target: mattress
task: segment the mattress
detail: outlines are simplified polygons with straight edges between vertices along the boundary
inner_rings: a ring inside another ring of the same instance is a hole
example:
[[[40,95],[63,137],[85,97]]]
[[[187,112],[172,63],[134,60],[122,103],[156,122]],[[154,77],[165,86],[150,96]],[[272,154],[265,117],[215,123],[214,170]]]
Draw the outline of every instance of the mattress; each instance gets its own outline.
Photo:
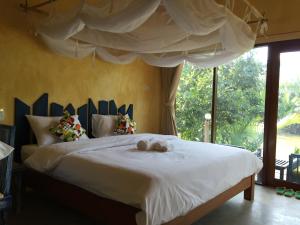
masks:
[[[32,145],[23,145],[21,149],[21,157],[22,161],[24,161],[32,155],[40,148],[39,146],[35,144],[30,144]]]
[[[261,161],[252,153],[242,149],[214,144],[186,141],[180,139],[174,136],[147,134],[138,134],[136,135],[124,135],[99,138],[68,143],[59,143],[39,148],[39,151],[35,151],[24,163],[28,166],[40,172],[45,173],[58,179],[73,184],[100,196],[115,200],[142,209],[136,216],[137,225],[156,225],[165,223],[177,217],[185,214],[235,185],[243,179],[259,171],[262,167]],[[166,153],[147,151],[140,151],[135,148],[139,140],[146,140],[150,138],[169,142],[172,148]]]

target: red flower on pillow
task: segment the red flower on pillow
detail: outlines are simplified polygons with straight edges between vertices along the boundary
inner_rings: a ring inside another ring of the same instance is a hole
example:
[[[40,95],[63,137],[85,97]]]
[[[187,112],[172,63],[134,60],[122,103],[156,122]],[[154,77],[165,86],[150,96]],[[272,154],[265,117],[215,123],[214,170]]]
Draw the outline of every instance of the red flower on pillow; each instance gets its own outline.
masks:
[[[68,119],[67,117],[67,123],[71,125],[74,123],[74,118],[73,117],[69,117]]]
[[[76,124],[75,127],[76,130],[80,130],[81,129],[81,125],[80,124]]]

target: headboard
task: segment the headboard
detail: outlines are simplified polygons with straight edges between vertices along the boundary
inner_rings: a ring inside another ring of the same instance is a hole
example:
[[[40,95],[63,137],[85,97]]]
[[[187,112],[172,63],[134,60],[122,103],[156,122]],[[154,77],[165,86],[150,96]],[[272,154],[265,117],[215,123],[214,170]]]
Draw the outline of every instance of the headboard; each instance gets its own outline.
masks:
[[[81,105],[76,111],[71,103],[65,107],[57,103],[50,103],[50,111],[49,108],[48,95],[49,94],[45,93],[35,101],[31,107],[18,98],[15,98],[15,125],[16,129],[15,144],[15,159],[17,162],[21,162],[21,146],[32,143],[31,130],[28,122],[25,115],[48,116],[62,116],[65,109],[72,115],[78,114],[81,123],[83,128],[87,129],[87,135],[92,139],[91,128],[91,121],[92,114],[111,115],[116,115],[119,113],[124,114],[122,115],[128,114],[131,119],[133,119],[133,106],[134,105],[130,104],[127,109],[125,104],[119,107],[118,108],[114,100],[107,101],[103,100],[98,101],[98,107],[96,107],[93,101],[89,97],[87,104]]]

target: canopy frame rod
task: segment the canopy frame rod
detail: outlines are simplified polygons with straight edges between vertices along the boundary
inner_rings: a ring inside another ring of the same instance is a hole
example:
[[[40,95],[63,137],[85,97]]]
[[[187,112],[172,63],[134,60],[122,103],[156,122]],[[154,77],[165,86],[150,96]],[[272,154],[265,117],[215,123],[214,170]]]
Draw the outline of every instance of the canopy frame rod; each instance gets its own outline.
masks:
[[[56,1],[57,0],[49,0],[33,5],[30,6],[28,3],[28,0],[25,0],[25,2],[20,4],[20,7],[24,9],[25,12],[30,11],[34,11],[39,12],[44,14],[48,14],[48,13],[39,9],[41,7],[52,3]]]

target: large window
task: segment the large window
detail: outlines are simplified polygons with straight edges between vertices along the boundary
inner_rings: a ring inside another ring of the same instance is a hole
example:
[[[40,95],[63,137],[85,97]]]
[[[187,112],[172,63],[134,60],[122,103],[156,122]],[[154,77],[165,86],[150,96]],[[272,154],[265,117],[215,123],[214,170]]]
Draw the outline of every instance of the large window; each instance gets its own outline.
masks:
[[[219,67],[218,72],[217,92],[218,94],[216,110],[216,143],[240,146],[249,150],[254,151],[262,149],[263,141],[264,110],[265,106],[266,67],[267,63],[268,47],[262,47],[260,48],[256,48],[247,53],[230,63]]]
[[[291,40],[289,41],[275,42],[263,47],[257,47],[228,64],[212,69],[203,69],[189,64],[185,64],[179,87],[176,104],[177,122],[179,133],[184,140],[210,141],[215,143],[242,147],[254,152],[264,161],[263,174],[260,181],[265,185],[282,186],[300,189],[300,71],[299,67],[300,57],[300,40]]]
[[[254,49],[228,64],[219,67],[214,80],[213,69],[202,69],[196,66],[186,63],[182,74],[176,101],[176,113],[178,130],[181,137],[188,140],[208,141],[212,140],[208,134],[212,133],[216,138],[216,143],[240,146],[248,149],[252,151],[261,150],[263,142],[263,131],[264,111],[265,93],[266,67],[268,51],[267,46]],[[217,89],[217,97],[213,103],[213,84]],[[215,118],[211,117],[212,108],[213,104],[215,108]],[[210,126],[213,119],[216,121],[214,129]]]

